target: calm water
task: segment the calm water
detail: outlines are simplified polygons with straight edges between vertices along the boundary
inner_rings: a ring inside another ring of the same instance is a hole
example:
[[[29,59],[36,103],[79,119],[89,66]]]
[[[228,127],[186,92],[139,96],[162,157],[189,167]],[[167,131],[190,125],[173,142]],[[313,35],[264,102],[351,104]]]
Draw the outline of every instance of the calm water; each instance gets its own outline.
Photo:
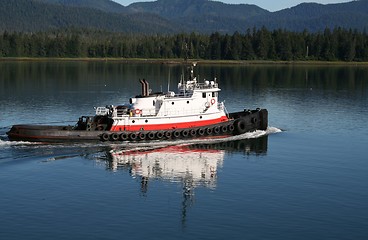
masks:
[[[263,107],[268,109],[270,128],[265,132],[252,133],[222,141],[158,142],[150,144],[131,144],[127,146],[107,144],[66,144],[50,145],[7,141],[5,133],[13,123],[63,123],[73,125],[80,115],[93,114],[93,107],[122,103],[140,91],[138,78],[146,78],[154,91],[168,90],[168,83],[173,90],[183,69],[176,65],[68,62],[35,63],[21,62],[0,62],[0,239],[365,239],[368,235],[368,162],[367,152],[368,140],[368,68],[363,66],[333,66],[327,67],[305,66],[199,66],[196,71],[201,79],[216,76],[222,89],[221,96],[230,112],[245,108]]]

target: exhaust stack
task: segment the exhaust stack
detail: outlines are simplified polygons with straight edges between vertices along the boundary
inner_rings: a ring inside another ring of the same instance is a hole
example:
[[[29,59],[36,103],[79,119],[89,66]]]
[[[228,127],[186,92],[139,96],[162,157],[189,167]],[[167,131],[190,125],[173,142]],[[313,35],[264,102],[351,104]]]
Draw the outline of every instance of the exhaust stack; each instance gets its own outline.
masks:
[[[149,86],[148,82],[144,79],[142,81],[141,79],[139,80],[142,86],[142,90],[141,95],[144,97],[149,96]]]

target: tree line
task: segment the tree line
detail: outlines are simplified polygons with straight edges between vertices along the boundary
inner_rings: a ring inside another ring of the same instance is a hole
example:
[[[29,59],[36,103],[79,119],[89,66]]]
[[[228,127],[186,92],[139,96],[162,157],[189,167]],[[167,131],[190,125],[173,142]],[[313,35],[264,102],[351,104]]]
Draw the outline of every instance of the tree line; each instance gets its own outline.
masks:
[[[4,32],[0,35],[0,57],[66,57],[75,58],[79,57],[98,58],[162,58],[166,59],[175,58],[205,59],[212,60],[269,60],[294,61],[303,60],[342,61],[368,61],[368,33],[354,30],[338,28],[332,29],[326,28],[323,32],[311,33],[307,31],[295,32],[280,29],[270,31],[265,28],[255,29],[248,29],[245,33],[223,34],[217,32],[210,34],[187,33],[170,35],[128,35],[120,33],[109,33],[98,31],[76,30],[32,33]]]

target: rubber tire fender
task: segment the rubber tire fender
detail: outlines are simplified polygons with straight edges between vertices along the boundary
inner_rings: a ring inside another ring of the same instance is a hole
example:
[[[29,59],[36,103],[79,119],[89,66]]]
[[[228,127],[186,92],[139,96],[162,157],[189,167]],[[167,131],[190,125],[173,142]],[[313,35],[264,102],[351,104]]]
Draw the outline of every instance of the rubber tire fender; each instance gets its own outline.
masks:
[[[234,124],[235,129],[238,134],[242,134],[246,132],[246,121],[243,119],[237,119]]]
[[[164,134],[166,138],[170,139],[170,137],[171,139],[173,135],[172,131],[166,131]]]
[[[156,138],[158,139],[162,139],[164,135],[164,133],[160,131],[156,132]]]
[[[149,132],[147,135],[147,137],[151,140],[153,140],[155,138],[156,134],[155,132]]]
[[[197,133],[198,132],[194,129],[191,129],[189,132],[189,133],[191,137],[195,137]]]
[[[112,141],[116,141],[119,140],[119,135],[116,133],[112,133],[110,136],[110,137]]]
[[[213,132],[212,128],[207,128],[206,130],[206,134],[209,135],[211,135]]]
[[[205,134],[205,130],[200,128],[201,129],[197,129],[199,130],[197,131],[199,136],[203,136]]]
[[[231,133],[232,132],[235,130],[234,124],[230,124],[228,125],[228,129]]]
[[[228,126],[227,125],[223,125],[222,127],[221,125],[221,129],[222,133],[226,133],[228,130]]]
[[[189,132],[188,130],[187,130],[183,130],[181,133],[182,136],[186,138],[187,136],[188,138]]]
[[[175,131],[174,130],[173,135],[175,138],[179,138],[181,134],[180,135],[180,131]]]
[[[120,140],[125,141],[129,138],[129,135],[126,133],[121,133],[120,136]]]
[[[130,132],[129,137],[131,140],[136,140],[138,136],[137,135],[136,133],[131,133]]]
[[[101,136],[101,140],[106,141],[110,140],[109,139],[109,135],[107,133],[103,133]]]
[[[141,133],[138,134],[139,139],[141,140],[145,140],[146,137],[146,133],[141,132]]]

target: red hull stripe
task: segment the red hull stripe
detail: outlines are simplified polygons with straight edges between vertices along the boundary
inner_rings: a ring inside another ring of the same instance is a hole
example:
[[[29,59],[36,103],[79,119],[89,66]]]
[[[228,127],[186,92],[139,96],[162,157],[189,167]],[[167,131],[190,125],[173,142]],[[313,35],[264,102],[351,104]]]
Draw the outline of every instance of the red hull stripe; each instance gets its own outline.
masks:
[[[147,124],[133,125],[127,126],[121,125],[113,126],[110,131],[141,131],[139,130],[149,131],[168,130],[177,129],[192,128],[199,127],[216,124],[228,121],[228,117],[224,116],[223,117],[215,119],[199,121],[189,122],[178,123],[166,124]]]

